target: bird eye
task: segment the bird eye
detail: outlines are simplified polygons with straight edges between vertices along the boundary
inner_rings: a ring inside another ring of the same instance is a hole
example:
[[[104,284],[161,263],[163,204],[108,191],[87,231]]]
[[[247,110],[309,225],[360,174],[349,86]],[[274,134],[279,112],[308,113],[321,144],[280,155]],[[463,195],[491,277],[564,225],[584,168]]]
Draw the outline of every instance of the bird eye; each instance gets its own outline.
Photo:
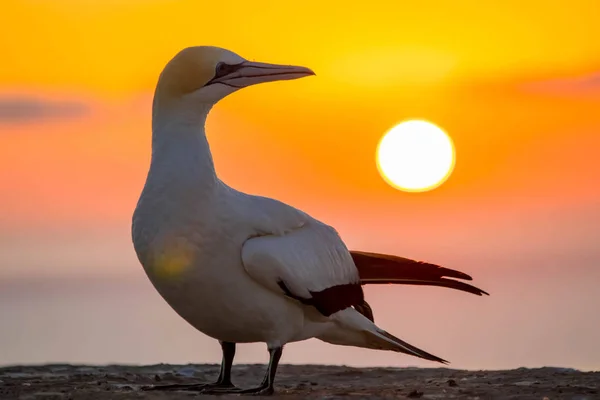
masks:
[[[218,76],[222,76],[226,75],[231,72],[232,72],[232,66],[222,62],[218,64],[216,68],[216,75]]]
[[[236,71],[239,67],[241,65],[233,65],[227,64],[223,62],[221,62],[217,64],[215,73],[216,77],[221,77]]]
[[[216,69],[216,76],[222,76],[226,74],[227,72],[227,66],[225,63],[221,62],[217,64]]]

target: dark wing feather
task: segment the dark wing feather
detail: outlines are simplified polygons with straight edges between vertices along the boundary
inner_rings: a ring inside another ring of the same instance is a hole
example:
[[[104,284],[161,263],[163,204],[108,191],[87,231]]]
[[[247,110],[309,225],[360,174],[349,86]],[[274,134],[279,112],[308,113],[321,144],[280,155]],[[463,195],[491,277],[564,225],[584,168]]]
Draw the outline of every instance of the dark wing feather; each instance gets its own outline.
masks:
[[[453,279],[472,280],[472,277],[462,272],[432,264],[413,260],[401,257],[374,253],[355,251],[351,251],[351,255],[359,272],[361,284],[397,284],[416,285],[437,286],[450,288],[463,291],[481,296],[483,294],[489,295],[488,293],[472,285]]]

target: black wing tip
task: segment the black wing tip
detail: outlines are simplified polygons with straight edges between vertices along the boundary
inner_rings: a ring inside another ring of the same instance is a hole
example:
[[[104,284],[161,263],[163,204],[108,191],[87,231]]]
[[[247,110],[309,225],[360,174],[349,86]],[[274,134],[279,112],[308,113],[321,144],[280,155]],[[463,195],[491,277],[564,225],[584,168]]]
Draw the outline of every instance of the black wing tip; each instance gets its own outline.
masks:
[[[446,277],[470,281],[474,280],[471,276],[463,272],[456,270],[440,266],[440,265],[424,261],[420,261],[408,258],[393,255],[383,254],[361,251],[351,250],[350,252],[353,257],[358,256],[381,259],[402,264],[413,264],[422,267],[434,269],[441,277]]]
[[[425,265],[431,268],[435,268],[436,272],[443,278],[451,278],[458,279],[466,281],[473,281],[472,276],[463,272],[434,264],[423,262],[418,262],[422,265]]]
[[[487,295],[485,296],[489,296],[491,295],[487,292],[481,289],[477,288],[473,286],[471,287],[477,290],[476,291],[472,291],[468,292],[476,295],[479,296]]]
[[[428,286],[443,287],[449,288],[472,294],[479,296],[485,295],[489,295],[489,293],[475,286],[456,280],[446,278],[442,278],[435,280],[405,279],[400,278],[400,279],[361,279],[361,285],[378,284],[393,284],[416,285]]]
[[[479,288],[473,286],[471,287],[475,289],[479,292],[477,293],[473,293],[479,296],[484,296],[482,295],[490,296],[490,293]]]

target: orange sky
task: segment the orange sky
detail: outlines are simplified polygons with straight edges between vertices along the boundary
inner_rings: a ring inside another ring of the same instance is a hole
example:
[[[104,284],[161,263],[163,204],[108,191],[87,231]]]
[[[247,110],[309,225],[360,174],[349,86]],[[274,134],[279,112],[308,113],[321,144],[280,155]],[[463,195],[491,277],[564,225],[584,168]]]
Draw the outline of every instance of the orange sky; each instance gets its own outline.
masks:
[[[37,102],[48,114],[31,113],[13,120],[0,113],[0,179],[3,195],[0,199],[0,226],[9,260],[22,258],[13,252],[32,231],[45,243],[56,239],[57,232],[117,232],[127,242],[129,219],[142,185],[149,159],[151,90],[162,67],[175,52],[188,45],[209,44],[227,47],[250,59],[304,65],[317,71],[316,78],[260,86],[242,91],[220,103],[209,119],[209,135],[219,173],[231,184],[247,191],[274,196],[300,207],[336,225],[352,245],[377,246],[372,229],[382,236],[396,238],[419,256],[414,247],[429,237],[428,230],[437,225],[437,242],[447,242],[458,227],[464,237],[480,238],[484,223],[559,213],[593,211],[600,201],[600,166],[596,150],[600,144],[600,77],[600,40],[600,27],[595,23],[600,7],[596,0],[568,2],[514,1],[485,5],[478,1],[370,2],[361,6],[340,2],[265,3],[258,9],[249,2],[143,1],[10,0],[3,6],[2,43],[3,66],[0,70],[0,100],[4,109],[16,101]],[[430,193],[403,194],[387,186],[379,176],[373,159],[377,142],[386,130],[405,118],[425,118],[443,127],[453,138],[458,153],[455,171],[445,184]],[[14,270],[36,271],[36,257]],[[416,236],[405,237],[407,224]]]
[[[392,253],[439,263],[468,272],[493,296],[483,300],[424,289],[368,288],[367,295],[384,322],[419,337],[422,325],[397,319],[396,302],[422,292],[425,310],[441,310],[448,355],[460,360],[465,347],[475,346],[459,366],[483,367],[560,364],[599,368],[595,334],[600,324],[591,307],[600,301],[597,287],[600,253],[597,242],[600,219],[600,32],[598,0],[509,0],[490,2],[475,0],[370,1],[362,2],[305,0],[301,2],[232,0],[225,2],[189,0],[3,0],[0,30],[0,278],[117,275],[129,274],[144,279],[130,242],[130,218],[145,178],[150,156],[150,109],[153,86],[163,65],[184,46],[204,44],[222,46],[253,60],[310,66],[317,77],[255,86],[230,96],[216,107],[208,120],[208,133],[219,175],[237,189],[279,198],[335,226],[351,248]],[[404,193],[391,188],[379,177],[375,163],[375,147],[384,132],[406,118],[428,119],[443,128],[454,140],[457,157],[455,172],[441,187],[427,193]],[[20,340],[22,333],[46,331],[15,325],[7,348],[16,349],[12,359],[21,361],[33,343]],[[35,322],[38,311],[22,312],[6,297],[4,311]],[[423,320],[430,341],[438,341],[439,320]],[[51,350],[66,333],[58,331],[44,346]],[[31,350],[31,361],[55,360],[40,353]],[[418,318],[423,309],[402,309],[403,314]],[[561,329],[556,314],[568,321]],[[160,304],[155,292],[146,297]],[[111,355],[109,347],[97,353]],[[572,352],[571,341],[581,346]],[[350,361],[357,353],[344,353]]]

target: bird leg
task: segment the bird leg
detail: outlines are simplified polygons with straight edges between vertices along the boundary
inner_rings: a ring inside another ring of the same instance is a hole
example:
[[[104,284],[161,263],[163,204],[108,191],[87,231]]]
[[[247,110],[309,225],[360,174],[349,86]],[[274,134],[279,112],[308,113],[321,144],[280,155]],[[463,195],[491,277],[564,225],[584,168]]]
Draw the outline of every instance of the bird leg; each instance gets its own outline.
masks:
[[[216,382],[201,384],[174,384],[143,387],[142,390],[176,391],[178,390],[187,391],[194,391],[203,392],[204,390],[217,389],[238,389],[231,383],[231,370],[236,349],[236,344],[231,342],[220,342],[223,355],[219,376]]]
[[[269,349],[270,359],[266,373],[262,382],[258,387],[246,389],[240,389],[235,387],[227,388],[210,388],[202,391],[202,394],[244,394],[265,396],[274,394],[274,381],[279,361],[281,357],[283,347],[278,347],[271,349]]]

